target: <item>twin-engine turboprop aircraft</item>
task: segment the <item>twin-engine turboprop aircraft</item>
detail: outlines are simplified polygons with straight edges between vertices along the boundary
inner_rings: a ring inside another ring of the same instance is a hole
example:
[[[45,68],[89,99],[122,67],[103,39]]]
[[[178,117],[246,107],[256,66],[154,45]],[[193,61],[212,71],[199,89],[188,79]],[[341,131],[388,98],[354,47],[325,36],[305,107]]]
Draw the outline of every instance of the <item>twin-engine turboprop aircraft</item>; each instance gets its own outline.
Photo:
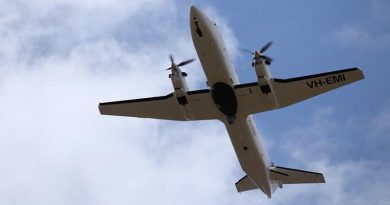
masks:
[[[247,174],[236,183],[237,192],[241,192],[259,188],[270,198],[272,193],[277,187],[282,188],[284,184],[317,183],[325,183],[325,179],[321,173],[312,172],[282,167],[270,164],[264,152],[262,142],[251,114],[258,113],[287,106],[365,78],[360,68],[353,68],[300,77],[285,79],[272,78],[268,68],[273,59],[262,54],[271,46],[270,42],[258,51],[254,51],[253,66],[257,75],[257,82],[240,84],[225,45],[219,33],[217,26],[203,13],[196,6],[191,6],[190,17],[190,25],[193,42],[207,79],[209,89],[189,91],[185,78],[187,74],[181,71],[180,67],[194,61],[190,60],[177,64],[171,56],[170,78],[173,84],[174,92],[165,96],[121,101],[100,103],[99,110],[102,115],[111,115],[183,121],[198,120],[221,120],[225,125],[242,169]]]

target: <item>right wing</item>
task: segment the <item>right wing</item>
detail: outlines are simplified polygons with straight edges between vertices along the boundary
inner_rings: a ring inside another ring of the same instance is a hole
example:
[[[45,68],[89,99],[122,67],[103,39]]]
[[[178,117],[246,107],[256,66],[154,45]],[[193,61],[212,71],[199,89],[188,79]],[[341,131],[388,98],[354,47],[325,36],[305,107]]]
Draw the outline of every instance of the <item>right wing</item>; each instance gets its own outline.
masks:
[[[359,80],[364,79],[364,75],[362,71],[358,68],[350,68],[352,69],[347,69],[324,73],[300,77],[288,79],[273,79],[274,82],[273,85],[277,98],[280,107],[284,107],[304,100],[321,94],[354,82]]]
[[[190,120],[198,120],[217,119],[219,112],[214,104],[209,90],[200,90],[196,91],[191,91],[187,93],[188,104],[184,105],[179,104],[173,93],[165,96],[121,101],[100,103],[99,106],[100,113],[103,115],[109,115],[124,116],[144,118],[148,118],[183,121]]]
[[[363,72],[358,68],[350,68],[352,69],[347,69],[299,77],[287,79],[270,79],[272,91],[267,92],[263,92],[257,82],[237,85],[234,88],[237,95],[237,100],[242,113],[247,115],[262,112],[287,106],[321,94],[346,85],[365,78]]]

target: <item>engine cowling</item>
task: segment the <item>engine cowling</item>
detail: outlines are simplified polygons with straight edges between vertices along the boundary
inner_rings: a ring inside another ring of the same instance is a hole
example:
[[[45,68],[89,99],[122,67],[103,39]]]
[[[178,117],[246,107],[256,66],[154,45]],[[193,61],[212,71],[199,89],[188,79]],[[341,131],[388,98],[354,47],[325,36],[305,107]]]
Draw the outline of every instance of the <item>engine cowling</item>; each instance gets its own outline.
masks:
[[[172,69],[172,73],[170,74],[169,75],[169,79],[170,77],[174,90],[174,94],[177,99],[179,104],[184,105],[188,104],[188,101],[186,96],[188,91],[188,88],[187,83],[185,78],[186,74],[180,70],[181,69],[177,67],[177,68]]]
[[[183,116],[188,120],[194,119],[194,115],[192,111],[190,104],[189,106],[189,101],[187,97],[188,88],[187,83],[185,78],[187,75],[186,73],[181,71],[180,67],[188,64],[194,61],[196,59],[190,59],[177,64],[174,61],[173,55],[169,56],[171,63],[171,67],[164,70],[171,70],[171,74],[169,74],[169,79],[170,77],[174,90],[174,96],[176,97],[177,101],[181,108],[183,113]]]
[[[187,75],[186,73],[181,71],[179,67],[176,67],[171,69],[172,73],[170,74],[169,75],[169,79],[170,77],[174,90],[174,96],[176,97],[177,101],[181,108],[184,116],[187,120],[191,120],[195,118],[194,117],[192,110],[190,105],[189,107],[189,101],[187,96],[188,88],[187,83],[185,78]]]
[[[258,82],[260,89],[262,93],[267,95],[268,102],[274,104],[276,108],[278,105],[277,98],[273,88],[273,82],[271,74],[268,67],[269,63],[266,58],[264,58],[260,52],[256,51],[255,50],[255,55],[254,60],[252,65],[255,69],[258,80]]]

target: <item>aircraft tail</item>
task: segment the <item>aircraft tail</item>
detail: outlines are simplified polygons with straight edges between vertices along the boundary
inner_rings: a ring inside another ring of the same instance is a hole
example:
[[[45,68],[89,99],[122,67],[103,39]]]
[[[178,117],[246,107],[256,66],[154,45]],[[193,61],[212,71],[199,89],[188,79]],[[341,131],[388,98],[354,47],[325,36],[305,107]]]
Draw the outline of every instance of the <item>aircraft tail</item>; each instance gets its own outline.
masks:
[[[325,180],[323,174],[314,172],[289,168],[277,166],[273,166],[269,168],[270,181],[272,188],[273,193],[277,188],[283,188],[283,184],[294,184],[315,183],[325,183]],[[250,191],[248,190],[258,189],[257,185],[246,175],[240,180],[236,184],[237,191],[239,192]]]

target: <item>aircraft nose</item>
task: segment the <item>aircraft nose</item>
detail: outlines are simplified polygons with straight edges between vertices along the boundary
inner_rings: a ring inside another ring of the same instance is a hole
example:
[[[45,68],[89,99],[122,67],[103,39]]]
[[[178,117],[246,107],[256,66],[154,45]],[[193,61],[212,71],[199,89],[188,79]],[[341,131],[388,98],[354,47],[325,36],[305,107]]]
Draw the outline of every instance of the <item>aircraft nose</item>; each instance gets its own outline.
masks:
[[[191,19],[195,18],[199,18],[200,15],[201,17],[201,11],[194,5],[192,5],[190,9],[190,13]]]

